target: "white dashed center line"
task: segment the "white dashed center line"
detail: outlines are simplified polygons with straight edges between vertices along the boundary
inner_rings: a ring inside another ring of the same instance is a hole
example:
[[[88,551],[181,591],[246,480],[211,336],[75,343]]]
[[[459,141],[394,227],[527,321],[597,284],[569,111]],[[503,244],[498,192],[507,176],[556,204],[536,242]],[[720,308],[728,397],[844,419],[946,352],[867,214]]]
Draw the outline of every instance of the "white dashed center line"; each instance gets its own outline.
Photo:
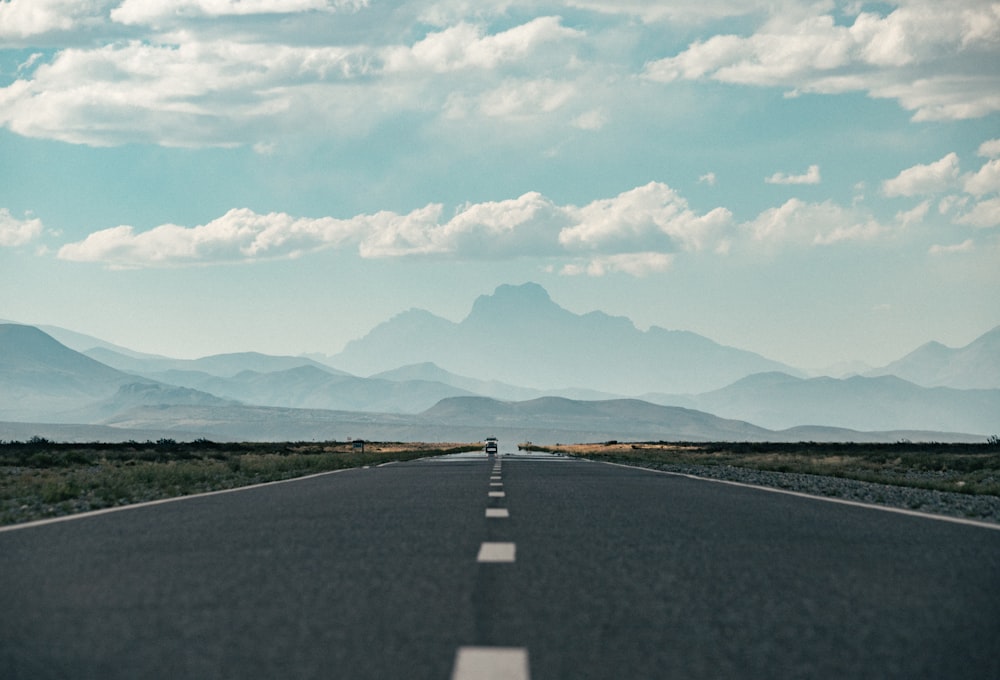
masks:
[[[501,487],[503,486],[502,482],[491,482],[490,485],[492,487]]]
[[[485,517],[490,518],[509,518],[509,513],[508,509],[504,508],[487,508]]]
[[[488,493],[488,497],[495,498],[500,498],[505,497],[505,492],[501,491],[489,491]]]
[[[451,680],[530,680],[527,650],[523,648],[501,647],[460,647],[457,652]]]
[[[484,542],[481,545],[477,558],[477,562],[484,563],[511,563],[515,561],[516,544],[512,542]]]

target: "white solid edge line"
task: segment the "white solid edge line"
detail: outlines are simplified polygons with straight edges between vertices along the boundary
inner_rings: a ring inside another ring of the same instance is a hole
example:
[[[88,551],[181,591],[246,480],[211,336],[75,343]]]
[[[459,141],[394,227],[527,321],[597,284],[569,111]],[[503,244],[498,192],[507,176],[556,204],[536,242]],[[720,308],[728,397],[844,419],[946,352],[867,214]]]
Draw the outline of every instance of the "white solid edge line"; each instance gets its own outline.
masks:
[[[530,680],[528,657],[527,649],[514,647],[460,647],[456,653],[451,680]]]
[[[965,518],[930,513],[917,510],[887,506],[846,499],[811,494],[804,492],[734,481],[699,476],[694,474],[669,471],[604,461],[593,461],[609,465],[641,470],[649,472],[689,478],[696,480],[726,484],[745,488],[789,495],[804,498],[906,515],[921,518],[942,521],[995,530],[1000,530],[1000,524]]]
[[[344,468],[340,469],[311,474],[305,476],[267,482],[212,491],[117,506],[84,512],[37,520],[12,525],[0,526],[0,533],[43,526],[56,523],[86,518],[123,511],[224,494],[255,489],[268,486],[305,480],[352,470],[359,470],[364,468]]]

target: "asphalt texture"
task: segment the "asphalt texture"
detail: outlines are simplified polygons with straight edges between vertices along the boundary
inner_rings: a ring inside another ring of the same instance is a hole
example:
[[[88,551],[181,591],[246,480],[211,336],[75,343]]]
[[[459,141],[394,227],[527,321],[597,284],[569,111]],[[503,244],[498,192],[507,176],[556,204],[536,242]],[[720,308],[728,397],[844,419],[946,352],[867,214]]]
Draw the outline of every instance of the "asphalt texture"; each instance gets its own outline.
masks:
[[[470,646],[524,649],[532,678],[999,678],[1000,665],[1000,531],[578,460],[500,456],[503,497],[487,497],[494,459],[471,457],[419,461],[334,474],[0,533],[0,678],[452,678],[457,650]],[[482,542],[515,543],[514,563],[476,563]],[[486,518],[485,509],[508,508],[508,518]]]

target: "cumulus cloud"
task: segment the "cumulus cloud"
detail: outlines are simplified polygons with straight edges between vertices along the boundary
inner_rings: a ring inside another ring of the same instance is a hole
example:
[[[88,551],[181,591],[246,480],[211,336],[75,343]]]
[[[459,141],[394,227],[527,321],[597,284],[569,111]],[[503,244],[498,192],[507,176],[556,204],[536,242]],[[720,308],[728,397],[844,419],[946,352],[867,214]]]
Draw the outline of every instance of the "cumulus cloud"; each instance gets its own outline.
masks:
[[[810,165],[806,173],[799,175],[788,175],[782,172],[778,172],[765,179],[765,183],[787,185],[812,185],[821,183],[820,169],[818,165]]]
[[[85,262],[100,262],[114,266],[131,267],[191,264],[201,262],[215,262],[272,257],[296,257],[305,252],[340,243],[352,235],[355,227],[351,222],[329,218],[317,219],[294,218],[284,213],[259,214],[247,209],[235,209],[206,224],[190,228],[172,224],[165,224],[138,234],[132,226],[123,225],[91,233],[83,241],[65,245],[58,251],[58,257],[65,260]]]
[[[43,230],[42,221],[36,218],[19,219],[13,216],[7,208],[0,208],[0,247],[14,247],[26,245],[40,236]]]
[[[707,184],[710,186],[715,186],[717,179],[715,172],[707,172],[699,177],[698,182],[701,183]]]
[[[497,88],[480,96],[478,102],[478,111],[489,117],[514,117],[534,115],[540,113],[550,113],[561,108],[569,102],[575,94],[575,87],[566,83],[557,83],[548,79],[543,80],[509,81]]]
[[[686,200],[665,184],[652,182],[609,199],[597,200],[573,212],[577,223],[563,230],[559,236],[559,242],[569,248],[606,250],[611,248],[620,252],[654,250],[660,251],[689,250],[702,250],[714,244],[732,221],[732,213],[724,208],[716,208],[704,215],[699,215],[689,208]]]
[[[348,136],[362,135],[380,120],[400,113],[426,111],[436,97],[428,96],[447,78],[447,87],[477,104],[471,110],[478,115],[511,116],[553,112],[574,96],[574,86],[549,79],[506,78],[503,70],[523,60],[541,58],[537,53],[546,44],[579,34],[553,17],[541,17],[492,35],[481,26],[464,23],[429,34],[409,45],[293,45],[246,38],[209,37],[199,32],[179,31],[159,37],[157,42],[134,40],[113,42],[100,47],[65,49],[33,64],[33,70],[0,90],[0,123],[21,135],[99,146],[139,143],[192,147],[250,145],[263,135],[300,134],[311,131]],[[191,5],[217,11],[255,11],[302,8],[312,5],[277,2],[214,4],[200,0]],[[460,71],[480,73],[456,83],[450,75]],[[162,10],[166,3],[149,3],[135,6]],[[492,70],[496,76],[481,77]]]
[[[957,0],[947,3],[918,0],[902,4],[886,16],[862,11],[849,26],[837,22],[832,14],[788,15],[777,11],[752,36],[718,35],[693,43],[679,54],[648,63],[644,75],[655,81],[710,79],[733,84],[790,88],[794,92],[837,93],[862,90],[874,97],[896,99],[905,108],[914,112],[915,120],[961,119],[985,116],[1000,109],[1000,74],[984,66],[1000,59],[1000,12],[996,5],[978,0]],[[934,64],[934,70],[921,78],[912,68]]]
[[[868,241],[885,234],[889,228],[856,208],[846,208],[828,200],[820,203],[809,203],[793,198],[781,206],[766,210],[742,227],[753,241],[764,243],[796,243],[810,245],[828,245],[842,241]]]
[[[580,33],[573,29],[562,27],[559,17],[538,17],[524,24],[493,35],[485,34],[483,27],[463,22],[439,32],[433,33],[411,46],[401,46],[386,49],[384,55],[385,71],[389,73],[424,71],[443,73],[471,68],[492,69],[503,63],[521,58],[542,44],[566,38],[578,37]]]
[[[953,186],[959,176],[959,160],[957,154],[952,152],[935,162],[924,165],[916,165],[902,171],[894,178],[882,182],[882,191],[887,196],[909,196],[938,193],[944,191]]]
[[[990,158],[977,171],[960,174],[958,155],[952,152],[932,163],[915,165],[902,171],[897,176],[882,183],[883,194],[890,197],[924,196],[949,192],[937,201],[937,212],[941,215],[951,215],[954,224],[983,228],[1000,226],[1000,168],[1000,158],[992,158],[994,139],[979,146],[978,155]],[[903,225],[923,220],[929,210],[930,202],[925,201],[913,209],[897,214],[897,221]]]
[[[978,149],[978,155],[982,157],[993,158],[1000,157],[1000,139],[993,139],[982,143]]]
[[[909,210],[905,211],[901,211],[896,214],[896,223],[905,228],[909,226],[921,223],[926,217],[930,210],[931,202],[926,200]]]
[[[1000,159],[995,159],[987,162],[976,173],[965,176],[963,183],[963,187],[965,192],[978,197],[986,194],[1000,192]]]
[[[0,122],[22,135],[100,146],[136,142],[152,142],[170,146],[221,146],[237,144],[250,137],[254,125],[281,116],[294,117],[294,111],[317,112],[309,86],[344,87],[365,68],[364,56],[346,48],[277,46],[224,42],[189,42],[177,46],[151,45],[135,42],[90,50],[72,49],[59,52],[51,63],[38,65],[31,80],[19,80],[0,90]],[[354,118],[356,102],[345,96],[325,103],[324,120]]]
[[[970,226],[978,228],[990,228],[1000,226],[1000,197],[978,202],[966,213],[955,219],[956,223]]]
[[[7,2],[0,2],[0,39],[16,40],[56,32],[68,32],[83,25],[95,23],[107,9],[113,0],[11,0]]]
[[[203,225],[191,227],[166,224],[141,232],[128,224],[94,232],[81,241],[64,245],[57,254],[63,260],[100,263],[113,267],[160,267],[296,257],[329,248],[355,248],[364,258],[415,257],[445,257],[449,258],[584,257],[601,270],[631,273],[661,271],[669,262],[671,252],[719,248],[732,219],[729,211],[721,207],[699,216],[667,184],[651,183],[612,198],[598,200],[582,206],[558,205],[535,191],[514,199],[463,205],[449,217],[441,204],[431,204],[404,214],[387,211],[341,219],[331,217],[303,218],[281,213],[259,214],[248,209],[235,209]]]

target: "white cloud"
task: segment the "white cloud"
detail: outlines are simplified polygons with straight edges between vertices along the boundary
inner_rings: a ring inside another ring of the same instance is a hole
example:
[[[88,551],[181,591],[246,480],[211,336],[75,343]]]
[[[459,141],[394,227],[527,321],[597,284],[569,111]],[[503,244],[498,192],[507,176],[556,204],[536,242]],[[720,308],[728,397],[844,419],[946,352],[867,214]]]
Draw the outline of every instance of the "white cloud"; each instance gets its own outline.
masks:
[[[67,32],[86,24],[95,23],[107,9],[112,0],[11,0],[7,2],[0,2],[0,38],[15,40],[56,32]]]
[[[441,222],[441,205],[433,205],[405,216],[399,216],[392,213],[380,213],[374,218],[354,218],[359,223],[357,233],[360,242],[359,251],[363,257],[394,257],[420,255],[435,255],[467,258],[541,256],[561,252],[557,240],[558,230],[568,223],[569,218],[565,208],[557,206],[537,192],[530,192],[516,199],[465,205],[449,221]]]
[[[888,227],[877,222],[873,217],[853,208],[845,208],[831,201],[819,203],[808,203],[794,198],[779,207],[766,210],[742,227],[754,241],[773,244],[792,243],[811,245],[828,245],[842,241],[871,240],[888,232]]]
[[[57,254],[63,260],[100,263],[113,268],[182,266],[298,257],[326,249],[354,249],[364,258],[430,257],[449,259],[571,258],[562,273],[596,275],[617,272],[638,276],[666,270],[681,252],[707,252],[724,255],[752,244],[818,246],[850,241],[863,242],[890,236],[924,220],[932,205],[930,200],[897,214],[893,222],[883,224],[866,211],[828,201],[810,204],[795,198],[761,213],[753,220],[736,226],[730,211],[720,206],[701,215],[691,209],[685,199],[664,183],[652,182],[607,199],[598,199],[582,206],[559,205],[535,191],[513,199],[462,205],[448,217],[442,205],[433,203],[404,214],[388,211],[345,218],[301,218],[282,213],[259,214],[247,209],[235,209],[203,225],[191,227],[165,224],[140,233],[128,224],[94,232],[81,241],[64,245]],[[1000,221],[999,199],[980,203],[957,222],[991,227]]]
[[[965,175],[963,182],[963,187],[965,192],[978,197],[987,194],[1000,192],[1000,159],[995,159],[989,161],[982,166],[979,171],[974,174]]]
[[[623,273],[636,277],[641,277],[668,270],[673,263],[673,256],[669,254],[656,252],[643,252],[641,253],[628,253],[594,258],[584,263],[575,263],[566,265],[560,269],[560,274],[570,276],[585,275],[593,277],[598,277],[613,273]]]
[[[601,129],[610,121],[610,117],[606,111],[602,109],[593,109],[579,115],[570,122],[573,126],[583,130],[595,131]]]
[[[36,218],[20,219],[13,216],[7,208],[0,208],[0,247],[16,247],[26,245],[40,236],[43,230],[42,221]]]
[[[961,243],[950,245],[934,245],[930,247],[929,252],[932,255],[945,255],[959,253],[966,253],[974,251],[974,244],[972,239],[967,239]]]
[[[478,101],[478,112],[490,117],[520,117],[552,112],[561,108],[569,102],[575,94],[574,86],[566,83],[558,83],[551,80],[539,80],[535,81],[509,81],[497,88],[482,95]]]
[[[924,220],[930,209],[931,201],[925,200],[913,208],[907,211],[901,211],[896,214],[896,223],[905,228],[920,223]]]
[[[660,0],[566,0],[566,4],[570,6],[611,15],[624,15],[637,17],[646,22],[672,21],[683,22],[700,22],[713,19],[731,18],[770,11],[780,12],[794,3],[787,2],[775,2],[771,0],[671,0],[667,2]]]
[[[710,186],[715,186],[717,179],[715,172],[707,172],[699,177],[698,182],[701,183],[707,184]]]
[[[901,5],[885,17],[872,13],[859,13],[851,26],[838,24],[831,14],[789,15],[778,12],[751,36],[718,35],[693,43],[680,54],[648,63],[644,74],[650,79],[665,82],[681,79],[709,79],[736,84],[792,88],[793,93],[799,91],[831,94],[852,91],[865,91],[874,97],[897,99],[903,107],[914,112],[914,120],[960,119],[985,116],[1000,109],[1000,74],[986,66],[1000,60],[1000,10],[997,5],[975,0],[957,0],[947,3],[916,0]],[[930,74],[921,78],[915,66]]]
[[[19,79],[0,89],[0,124],[21,135],[98,146],[143,143],[190,147],[250,145],[266,135],[273,144],[283,135],[321,134],[351,137],[364,134],[381,120],[407,112],[421,112],[440,107],[442,89],[475,104],[465,113],[490,116],[522,116],[555,111],[575,95],[575,85],[548,78],[526,78],[520,61],[536,66],[547,58],[542,47],[581,34],[560,24],[558,17],[541,17],[492,35],[479,25],[461,24],[428,35],[410,45],[301,45],[267,42],[269,36],[207,37],[207,31],[182,30],[158,36],[156,42],[136,40],[111,42],[101,47],[64,49],[24,70]],[[247,11],[299,7],[293,3],[225,3],[217,6],[202,0],[195,5],[223,12],[247,5]],[[160,11],[167,3],[147,3],[146,9]],[[562,46],[554,46],[556,58],[566,59]]]
[[[538,17],[526,23],[494,35],[486,35],[482,26],[463,23],[429,35],[411,46],[387,48],[384,53],[385,72],[390,73],[424,71],[443,73],[471,68],[484,69],[493,69],[504,63],[520,59],[541,45],[551,42],[580,36],[580,32],[562,26],[559,17]]]
[[[240,16],[262,14],[285,14],[312,11],[333,11],[339,9],[357,9],[368,4],[367,0],[265,0],[124,0],[110,15],[112,20],[128,25],[142,24],[155,25],[180,19],[207,17]]]
[[[64,245],[57,254],[63,260],[100,263],[113,267],[159,267],[296,257],[328,248],[356,247],[361,257],[374,258],[427,256],[472,259],[590,255],[587,260],[606,271],[636,272],[660,270],[669,262],[668,251],[712,249],[723,253],[728,245],[722,237],[732,221],[729,211],[719,207],[700,217],[688,208],[685,201],[664,184],[651,183],[609,199],[598,200],[584,206],[558,205],[535,191],[514,199],[465,205],[445,220],[443,206],[433,203],[405,214],[386,211],[347,218],[297,218],[284,213],[259,214],[247,209],[235,209],[206,224],[193,227],[165,224],[140,233],[128,224],[95,232],[81,241]]]
[[[311,250],[341,243],[354,235],[357,226],[353,222],[330,218],[314,219],[295,218],[283,213],[258,214],[248,209],[234,209],[207,224],[189,228],[172,224],[162,225],[137,234],[132,226],[124,225],[92,233],[81,242],[64,245],[58,252],[58,258],[81,262],[99,262],[118,267],[133,267],[175,265],[279,257],[295,257]]]
[[[938,209],[939,214],[944,215],[951,211],[957,207],[964,207],[970,199],[968,196],[949,195],[939,200]]]
[[[954,220],[957,223],[971,226],[979,228],[988,228],[1000,226],[1000,197],[977,202],[968,212]]]
[[[610,249],[618,252],[692,250],[699,250],[713,247],[720,236],[731,224],[732,213],[724,208],[717,208],[704,215],[698,215],[689,208],[687,202],[666,184],[652,182],[646,185],[625,192],[612,199],[597,200],[573,212],[576,224],[561,231],[559,242],[571,249],[598,249],[606,252]]]
[[[982,143],[978,149],[978,155],[982,157],[993,158],[1000,157],[1000,139],[993,139]]]
[[[356,246],[361,257],[375,258],[429,255],[475,257],[538,255],[560,251],[557,241],[558,231],[568,223],[567,209],[556,206],[539,194],[532,192],[514,200],[466,205],[449,220],[442,222],[443,207],[433,203],[405,214],[387,211],[345,219],[325,218],[296,218],[284,213],[259,214],[247,209],[235,209],[206,224],[188,228],[167,223],[142,233],[127,225],[93,232],[82,241],[63,246],[57,255],[64,260],[101,263],[114,267],[152,267],[296,257],[327,248]]]
[[[51,63],[38,65],[31,80],[19,80],[0,90],[0,122],[19,134],[98,146],[137,142],[151,142],[169,146],[221,146],[238,144],[255,137],[254,127],[281,117],[300,125],[315,124],[314,119],[332,122],[351,120],[364,121],[364,117],[355,115],[355,107],[368,102],[345,96],[327,98],[319,109],[315,86],[330,91],[347,87],[365,67],[364,55],[339,47],[300,47],[224,42],[190,42],[175,46],[148,45],[136,42],[90,50],[70,49],[60,52]]]
[[[900,172],[894,179],[885,180],[882,184],[882,191],[887,196],[909,196],[938,193],[946,190],[955,183],[959,175],[959,160],[957,154],[952,152],[933,163],[913,166]]]
[[[765,179],[765,183],[787,185],[812,185],[821,183],[820,169],[818,165],[811,165],[805,174],[799,175],[788,175],[784,173],[778,172]]]

